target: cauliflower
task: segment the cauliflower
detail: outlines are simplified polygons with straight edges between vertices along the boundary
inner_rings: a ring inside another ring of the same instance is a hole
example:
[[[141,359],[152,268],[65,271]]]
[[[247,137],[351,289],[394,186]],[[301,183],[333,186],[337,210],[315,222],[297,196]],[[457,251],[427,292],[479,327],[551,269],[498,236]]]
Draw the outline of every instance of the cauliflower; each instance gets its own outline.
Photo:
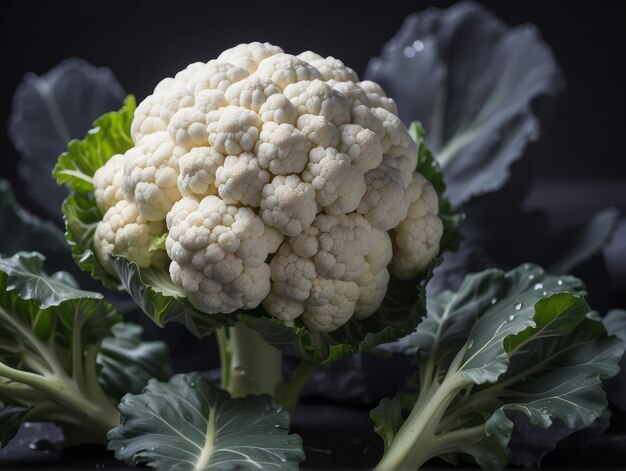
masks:
[[[438,252],[443,226],[438,215],[438,198],[433,186],[416,171],[417,147],[397,115],[396,103],[373,81],[360,82],[356,73],[337,59],[307,51],[294,56],[271,44],[254,42],[227,49],[215,61],[193,63],[173,77],[162,80],[136,110],[131,129],[134,146],[123,155],[116,155],[94,176],[95,196],[99,208],[106,213],[94,236],[94,249],[105,265],[108,253],[124,253],[142,266],[169,263],[170,277],[198,310],[211,314],[254,308],[262,304],[269,314],[291,325],[299,318],[312,331],[331,332],[353,319],[363,319],[374,314],[384,299],[391,274],[406,280],[422,272]],[[165,262],[162,252],[148,251],[150,240],[168,230]]]
[[[166,253],[162,250],[151,251],[150,246],[153,240],[165,232],[165,224],[161,221],[149,221],[140,214],[137,206],[133,203],[125,200],[121,200],[107,210],[102,220],[97,224],[93,240],[94,252],[107,272],[115,276],[116,273],[109,258],[110,254],[126,256],[140,267],[145,268],[152,265],[161,267],[166,265],[168,260]]]

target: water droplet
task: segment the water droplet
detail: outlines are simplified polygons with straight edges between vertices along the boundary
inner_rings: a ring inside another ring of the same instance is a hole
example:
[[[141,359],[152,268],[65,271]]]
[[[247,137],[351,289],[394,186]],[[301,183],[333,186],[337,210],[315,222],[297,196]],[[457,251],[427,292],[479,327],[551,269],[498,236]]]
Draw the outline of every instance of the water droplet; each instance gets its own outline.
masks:
[[[542,283],[538,283],[534,285],[534,290],[539,290],[544,288],[542,287],[544,287]]]
[[[524,270],[529,270],[530,268],[530,264],[527,263],[523,265]]]
[[[28,429],[32,427],[32,424],[29,422],[25,422],[24,424],[24,428]]]
[[[279,428],[280,426],[280,424],[274,424],[275,429],[276,428]]]
[[[281,457],[281,462],[283,462],[283,463],[287,461],[288,460],[284,457]]]
[[[515,316],[513,315],[509,315],[508,318],[509,321],[513,321],[515,318]]]
[[[547,296],[548,292],[547,294],[547,291],[543,291],[542,294],[543,296]]]
[[[474,342],[473,339],[469,339],[467,346],[468,349],[472,348]]]
[[[536,277],[535,276],[534,274],[530,274],[528,277],[529,280],[532,280]]]
[[[46,439],[40,438],[33,440],[28,446],[30,450],[49,451],[55,449],[55,447],[53,443]]]
[[[514,306],[516,310],[520,310],[522,308],[522,304],[523,303],[519,302]]]
[[[491,302],[492,306],[493,305],[497,303],[497,298],[493,297],[495,298],[492,298],[490,302]]]
[[[283,407],[280,405],[278,405],[275,412],[278,414],[282,413],[283,411]]]
[[[149,449],[150,451],[154,451],[155,449],[154,445],[153,447],[152,445]]]
[[[193,388],[194,387],[196,387],[196,383],[192,381],[192,382],[189,383],[189,386]]]
[[[557,282],[557,285],[561,286],[563,285],[563,281],[559,279]]]
[[[404,48],[403,52],[404,56],[408,58],[413,58],[416,54],[416,50],[412,47],[408,46]]]
[[[413,48],[416,50],[414,51],[421,52],[424,48],[424,43],[420,40],[415,40],[413,43]]]
[[[540,412],[543,414],[548,414],[548,410],[546,408],[542,408]]]
[[[125,446],[121,446],[123,447],[120,447],[120,451],[124,451],[126,447]]]

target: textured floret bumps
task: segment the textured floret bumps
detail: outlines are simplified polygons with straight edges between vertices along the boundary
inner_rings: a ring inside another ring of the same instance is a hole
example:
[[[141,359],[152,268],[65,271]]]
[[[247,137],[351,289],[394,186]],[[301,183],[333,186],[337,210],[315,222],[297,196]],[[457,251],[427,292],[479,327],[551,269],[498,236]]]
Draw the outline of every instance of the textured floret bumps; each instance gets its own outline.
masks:
[[[106,267],[109,253],[126,255],[141,267],[169,263],[170,276],[197,309],[207,313],[227,313],[262,305],[269,314],[291,324],[299,316],[312,331],[333,331],[351,319],[372,316],[384,298],[391,273],[406,280],[421,273],[438,252],[443,226],[438,214],[438,197],[431,184],[416,171],[417,147],[397,115],[396,105],[375,82],[359,80],[355,72],[333,57],[324,58],[310,51],[294,56],[271,44],[253,43],[233,47],[207,63],[193,63],[172,78],[165,78],[137,108],[131,128],[134,148],[109,160],[94,176],[96,202],[104,215],[95,232],[94,249]],[[168,231],[165,250],[149,250],[151,240]]]

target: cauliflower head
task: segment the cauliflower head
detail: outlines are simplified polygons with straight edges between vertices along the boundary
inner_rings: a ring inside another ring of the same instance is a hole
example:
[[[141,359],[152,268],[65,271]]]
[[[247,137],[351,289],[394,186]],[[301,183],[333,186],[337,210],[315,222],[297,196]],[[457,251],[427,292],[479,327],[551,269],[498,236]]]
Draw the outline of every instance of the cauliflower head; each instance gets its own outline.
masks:
[[[396,103],[373,81],[360,81],[356,73],[337,59],[307,51],[297,55],[286,54],[279,46],[256,42],[228,49],[212,61],[193,63],[173,77],[162,80],[136,110],[130,132],[135,145],[123,155],[116,155],[93,177],[98,207],[106,215],[96,229],[93,248],[106,265],[106,254],[123,253],[141,266],[169,263],[169,275],[198,310],[211,314],[254,308],[262,304],[268,313],[290,325],[299,317],[312,331],[333,332],[351,319],[368,318],[378,309],[385,295],[391,275],[408,280],[424,270],[438,252],[444,225],[438,215],[438,196],[431,184],[416,171],[417,146],[398,117]],[[168,230],[165,253],[147,250],[151,240]]]

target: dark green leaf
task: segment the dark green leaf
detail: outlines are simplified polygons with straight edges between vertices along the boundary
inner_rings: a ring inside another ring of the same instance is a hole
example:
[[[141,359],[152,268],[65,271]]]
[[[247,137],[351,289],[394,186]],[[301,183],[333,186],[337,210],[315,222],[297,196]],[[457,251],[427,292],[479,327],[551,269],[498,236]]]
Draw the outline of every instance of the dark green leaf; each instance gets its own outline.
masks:
[[[100,385],[106,394],[118,402],[125,393],[139,394],[150,378],[155,378],[164,382],[170,377],[169,350],[166,344],[160,341],[144,342],[141,338],[143,328],[139,325],[127,323],[118,323],[112,327],[112,336],[103,340],[97,361],[101,368],[98,379]]]
[[[101,299],[103,297],[100,293],[84,291],[76,288],[76,284],[69,274],[62,272],[58,272],[52,275],[47,275],[43,270],[43,264],[44,256],[36,252],[21,252],[9,258],[0,258],[0,271],[6,275],[6,291],[16,291],[23,300],[36,300],[42,310],[50,306],[57,306],[66,300],[85,298]]]
[[[102,215],[96,205],[93,194],[71,193],[64,202],[62,208],[66,224],[66,238],[71,250],[73,259],[82,270],[89,273],[93,278],[99,280],[108,288],[115,290],[120,290],[119,281],[106,271],[97,258],[92,248],[92,239],[98,222],[102,219]]]
[[[92,178],[96,170],[103,166],[113,155],[123,153],[134,145],[130,135],[130,128],[135,108],[135,98],[130,94],[124,101],[123,107],[118,111],[105,114],[95,120],[93,127],[82,141],[74,140],[68,143],[68,151],[59,157],[58,161],[52,173],[59,185],[65,184],[72,190],[85,193],[93,191]]]
[[[49,259],[60,262],[68,259],[69,250],[62,232],[52,223],[41,219],[29,213],[17,202],[9,181],[0,177],[0,228],[11,228],[0,231],[0,254],[9,255],[25,250],[37,250],[41,252]]]
[[[123,256],[112,256],[111,260],[123,287],[135,301],[139,308],[158,325],[162,327],[171,321],[183,324],[193,334],[198,337],[209,335],[217,326],[234,324],[237,320],[235,315],[209,314],[198,311],[189,303],[181,289],[172,282],[166,269],[151,267],[147,269],[141,269],[133,262]]]
[[[385,300],[373,316],[360,320],[353,319],[335,331],[328,333],[312,332],[302,325],[291,327],[286,326],[279,320],[269,316],[261,309],[240,314],[239,318],[250,328],[259,332],[267,342],[275,346],[285,353],[316,363],[328,363],[355,354],[364,352],[384,343],[390,342],[413,331],[421,319],[425,304],[424,281],[414,280],[406,282],[392,278]],[[426,281],[430,276],[430,270],[424,277]]]
[[[0,401],[0,448],[6,446],[11,439],[16,435],[25,417],[30,410],[30,408],[21,406],[11,405],[4,405],[4,407]]]
[[[109,335],[111,327],[120,320],[111,305],[102,300],[101,294],[82,291],[65,282],[66,278],[62,276],[50,277],[43,272],[42,263],[43,257],[36,253],[19,253],[10,258],[0,258],[0,360],[13,367],[29,369],[33,364],[21,364],[27,351],[30,358],[35,358],[44,366],[51,357],[58,357],[63,362],[70,359],[77,340],[81,342],[79,347],[83,348],[96,343]]]
[[[383,398],[378,406],[370,411],[370,419],[375,423],[374,430],[383,440],[386,451],[406,419],[408,414],[415,405],[417,398],[417,394],[400,391],[392,398]]]
[[[539,97],[555,95],[562,87],[561,74],[550,50],[545,44],[534,26],[525,24],[511,29],[476,3],[463,2],[444,10],[432,9],[408,16],[394,38],[386,44],[380,57],[372,58],[364,77],[378,82],[399,105],[400,116],[406,124],[417,119],[421,120],[428,133],[428,144],[444,169],[451,202],[458,206],[474,196],[500,189],[509,178],[509,166],[522,157],[528,143],[539,138],[540,124],[531,107],[532,102]]]
[[[505,467],[513,424],[505,412],[525,414],[534,426],[549,428],[556,419],[572,430],[587,427],[602,415],[607,405],[601,382],[618,372],[617,364],[623,353],[623,346],[615,339],[607,336],[601,321],[582,298],[584,287],[577,278],[551,276],[535,265],[526,264],[507,273],[497,270],[489,270],[466,277],[458,292],[445,292],[429,301],[427,317],[414,334],[401,341],[407,351],[419,353],[421,393],[416,403],[434,408],[442,407],[439,424],[430,435],[418,437],[434,454],[454,463],[468,454],[485,469]],[[380,408],[376,414],[393,413],[386,423],[378,417],[376,423],[382,426],[386,442],[398,432],[397,409],[411,409],[402,402]],[[448,392],[444,398],[436,396],[439,390]]]
[[[124,91],[109,69],[101,67],[97,68],[80,59],[73,58],[65,60],[40,77],[29,72],[15,92],[8,130],[11,138],[21,157],[18,168],[28,196],[51,217],[60,221],[59,208],[67,192],[65,188],[58,187],[50,176],[59,154],[65,150],[68,143],[72,138],[83,136],[87,131],[91,122],[101,114],[117,108],[123,100]],[[36,247],[21,247],[31,250]]]
[[[161,470],[173,469],[186,470],[297,470],[299,462],[305,460],[300,437],[289,433],[290,421],[288,413],[269,396],[250,396],[238,399],[231,399],[229,394],[213,385],[199,372],[175,376],[167,383],[151,380],[142,394],[125,396],[119,406],[123,419],[122,425],[109,433],[109,449],[114,451],[117,458],[131,464],[144,463]]]
[[[620,361],[620,373],[615,377],[606,382],[606,386],[607,394],[612,404],[621,410],[626,412],[626,356]],[[626,348],[626,311],[616,309],[608,312],[603,321],[608,333],[617,337],[623,344]]]

